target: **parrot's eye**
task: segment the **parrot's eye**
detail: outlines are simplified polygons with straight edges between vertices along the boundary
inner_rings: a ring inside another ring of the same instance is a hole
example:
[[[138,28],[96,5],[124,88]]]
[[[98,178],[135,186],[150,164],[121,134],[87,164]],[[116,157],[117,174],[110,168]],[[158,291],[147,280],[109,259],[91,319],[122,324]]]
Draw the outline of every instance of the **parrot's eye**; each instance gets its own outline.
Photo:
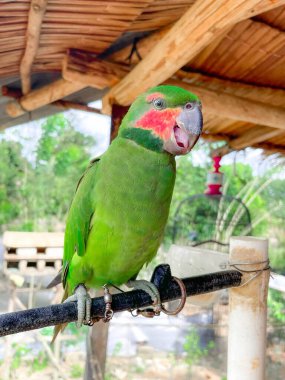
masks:
[[[154,106],[157,110],[161,110],[165,108],[166,106],[164,99],[160,98],[156,98],[158,99],[154,99],[153,102]]]
[[[189,102],[187,104],[186,102],[185,109],[188,110],[192,110],[194,108],[194,104]]]

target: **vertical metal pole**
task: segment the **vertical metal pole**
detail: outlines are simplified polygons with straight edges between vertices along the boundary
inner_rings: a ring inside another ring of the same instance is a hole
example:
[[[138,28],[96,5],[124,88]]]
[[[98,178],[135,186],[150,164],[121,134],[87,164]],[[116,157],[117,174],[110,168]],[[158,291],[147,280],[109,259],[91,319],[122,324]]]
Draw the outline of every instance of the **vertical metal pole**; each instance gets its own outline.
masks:
[[[229,292],[229,323],[228,346],[228,380],[265,380],[266,329],[267,313],[267,297],[269,278],[270,273],[268,269],[260,272],[244,273],[243,279],[244,286],[230,289]],[[236,267],[244,271],[248,271],[261,270],[266,268],[266,261],[268,258],[268,239],[248,237],[232,237],[230,241],[230,263],[237,263]],[[250,266],[243,263],[251,263]]]

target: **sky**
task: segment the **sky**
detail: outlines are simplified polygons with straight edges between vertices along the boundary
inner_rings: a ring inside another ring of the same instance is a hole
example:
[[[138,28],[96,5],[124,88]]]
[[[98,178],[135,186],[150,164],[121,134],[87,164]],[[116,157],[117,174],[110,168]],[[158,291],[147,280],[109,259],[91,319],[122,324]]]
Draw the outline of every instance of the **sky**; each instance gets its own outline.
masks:
[[[71,122],[75,129],[87,135],[93,136],[96,141],[95,147],[91,149],[91,154],[93,158],[102,154],[107,148],[109,144],[110,128],[111,121],[109,116],[94,114],[82,111],[72,110],[63,112]],[[3,134],[3,138],[19,141],[23,144],[23,152],[26,157],[32,161],[35,156],[34,152],[41,134],[40,126],[45,119],[41,119],[36,121],[31,122],[6,129]],[[222,158],[221,165],[234,165],[235,162],[247,163],[252,167],[254,175],[261,175],[276,164],[276,160],[271,157],[267,158],[263,155],[262,150],[258,149],[252,149],[248,148],[242,151],[230,153]],[[203,165],[208,158],[207,153],[203,152],[203,147],[198,150],[191,152],[193,159],[193,163],[198,166]],[[97,108],[101,108],[101,100],[90,103],[89,106]],[[277,176],[285,179],[285,169],[281,174]],[[31,140],[31,134],[33,137]]]

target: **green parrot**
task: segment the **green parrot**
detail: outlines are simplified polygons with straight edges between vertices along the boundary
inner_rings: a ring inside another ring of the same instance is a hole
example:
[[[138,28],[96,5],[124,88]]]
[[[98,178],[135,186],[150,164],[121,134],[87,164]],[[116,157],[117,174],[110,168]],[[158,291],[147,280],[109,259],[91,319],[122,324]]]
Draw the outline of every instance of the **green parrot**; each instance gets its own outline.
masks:
[[[117,136],[100,159],[93,160],[80,180],[68,214],[65,233],[63,265],[61,278],[65,291],[63,300],[78,301],[78,325],[89,321],[91,300],[87,288],[97,288],[107,285],[125,285],[146,290],[154,300],[158,295],[154,285],[143,280],[134,281],[142,267],[153,259],[161,243],[169,211],[175,179],[175,155],[183,155],[188,153],[196,143],[202,131],[202,121],[201,104],[197,96],[179,87],[165,85],[155,87],[137,97],[122,122]]]

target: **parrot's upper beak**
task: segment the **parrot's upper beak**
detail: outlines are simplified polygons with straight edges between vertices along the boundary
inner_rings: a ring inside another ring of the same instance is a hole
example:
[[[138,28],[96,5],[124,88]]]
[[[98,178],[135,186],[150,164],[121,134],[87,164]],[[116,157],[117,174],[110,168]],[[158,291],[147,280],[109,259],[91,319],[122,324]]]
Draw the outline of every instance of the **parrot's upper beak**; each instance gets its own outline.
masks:
[[[193,148],[202,132],[203,123],[203,119],[201,109],[201,104],[197,102],[195,103],[191,103],[191,108],[188,103],[188,109],[185,105],[180,114],[176,118],[176,123],[173,128],[173,131],[169,140],[165,142],[164,147],[165,150],[174,155],[182,155],[186,154]]]

